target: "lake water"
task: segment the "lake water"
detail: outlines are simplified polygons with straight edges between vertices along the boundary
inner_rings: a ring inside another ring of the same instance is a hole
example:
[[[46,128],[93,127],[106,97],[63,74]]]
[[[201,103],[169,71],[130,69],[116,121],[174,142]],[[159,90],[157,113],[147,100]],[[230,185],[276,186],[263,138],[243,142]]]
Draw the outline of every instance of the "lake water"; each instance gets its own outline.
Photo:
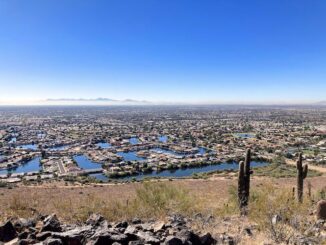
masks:
[[[145,179],[143,178],[150,177],[162,177],[166,178],[173,177],[187,177],[191,176],[196,173],[201,173],[219,170],[221,171],[226,170],[235,170],[239,168],[239,166],[237,162],[233,162],[231,163],[224,163],[212,165],[210,165],[202,167],[189,168],[183,169],[169,170],[165,170],[160,172],[156,172],[154,171],[151,173],[142,174],[134,176],[130,176],[121,178],[118,178],[118,180],[130,180],[134,178],[138,180]],[[251,163],[251,167],[262,167],[268,165],[268,164],[269,163],[265,162],[252,161]]]
[[[101,143],[97,143],[96,146],[98,146],[103,149],[107,149],[112,147],[112,145],[108,143],[104,142],[99,142]]]
[[[46,136],[46,134],[42,133],[38,133],[37,136],[39,139],[45,138]]]
[[[164,135],[162,136],[160,136],[159,139],[160,142],[165,143],[168,141],[168,137]]]
[[[139,144],[139,139],[137,137],[133,137],[129,139],[130,144],[134,145]]]
[[[201,173],[219,170],[219,171],[228,170],[236,170],[240,167],[237,162],[232,162],[230,163],[223,163],[199,167],[180,169],[170,170],[166,170],[158,172],[154,171],[150,173],[141,174],[134,176],[130,176],[119,178],[112,178],[112,180],[121,180],[119,181],[131,180],[134,178],[138,180],[141,180],[147,177],[150,178],[157,177],[170,178],[174,178],[189,177],[197,173]],[[84,169],[88,169],[101,168],[100,164],[92,162],[84,156],[77,156],[73,159],[75,159],[80,167]],[[102,173],[97,174],[90,174],[89,176],[105,182],[110,179]],[[250,166],[254,168],[257,167],[262,167],[268,165],[268,162],[252,161]]]
[[[205,154],[207,150],[205,149],[207,148],[199,147],[198,150],[198,154],[203,155]]]
[[[40,164],[40,157],[37,157],[23,164],[18,166],[19,167],[3,170],[0,171],[0,174],[17,173],[18,173],[37,172],[41,170],[42,170],[42,166]]]
[[[137,152],[132,152],[132,151],[130,152],[120,152],[116,153],[120,156],[123,157],[124,161],[141,161],[145,160],[145,158],[139,157],[137,156]]]
[[[87,158],[86,156],[82,155],[77,155],[73,157],[73,158],[76,162],[79,167],[83,169],[95,169],[102,168],[102,165],[99,163],[94,162]]]
[[[99,174],[90,174],[89,176],[101,181],[106,182],[110,179],[105,175],[101,173],[97,173]]]
[[[235,136],[242,138],[246,138],[244,139],[249,138],[254,138],[255,136],[255,134],[249,133],[236,133]]]
[[[60,146],[55,146],[48,148],[52,151],[61,151],[66,149],[69,147],[67,145],[64,145]]]
[[[149,151],[151,151],[157,153],[171,155],[178,156],[182,157],[180,156],[184,156],[184,154],[180,154],[175,152],[171,150],[168,150],[160,148],[154,148]]]
[[[27,144],[25,145],[24,145],[16,146],[21,149],[32,150],[37,150],[38,149],[38,145],[36,144]]]
[[[11,144],[16,143],[17,139],[16,137],[12,137],[10,141],[8,142]]]
[[[160,148],[154,148],[150,150],[157,153],[161,153],[165,154],[177,156],[181,157],[187,155],[187,154],[178,153],[174,151],[170,150],[168,150]],[[198,150],[197,154],[198,154],[202,155],[206,153],[206,149],[202,147],[199,147]]]

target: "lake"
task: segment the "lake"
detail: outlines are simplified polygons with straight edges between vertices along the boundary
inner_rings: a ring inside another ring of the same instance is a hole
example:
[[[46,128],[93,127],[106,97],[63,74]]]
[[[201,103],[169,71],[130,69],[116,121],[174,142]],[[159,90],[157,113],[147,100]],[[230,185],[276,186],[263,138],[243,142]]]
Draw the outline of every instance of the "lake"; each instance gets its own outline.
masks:
[[[168,137],[164,135],[162,136],[160,136],[159,139],[160,142],[165,143],[168,141]]]
[[[101,173],[97,173],[99,174],[90,174],[89,176],[101,181],[106,182],[110,179],[105,175]]]
[[[87,158],[86,156],[82,155],[77,155],[73,157],[73,158],[76,162],[79,167],[83,169],[95,169],[102,168],[102,164],[94,162]]]
[[[107,149],[112,147],[112,145],[106,142],[102,142],[98,143],[95,145],[103,149]]]
[[[17,146],[17,148],[28,150],[37,150],[38,149],[38,145],[36,144],[27,144],[23,145]]]
[[[22,173],[35,172],[40,172],[38,171],[42,170],[42,166],[40,164],[40,157],[36,157],[29,161],[14,168],[7,169],[3,170],[0,171],[0,174],[17,173]]]
[[[134,145],[139,144],[139,139],[137,137],[133,137],[129,139],[130,144]]]
[[[237,137],[246,139],[249,138],[254,138],[255,136],[255,134],[249,133],[235,133],[237,134],[233,134]]]
[[[141,161],[145,160],[145,158],[139,157],[137,156],[137,152],[129,151],[131,152],[119,152],[116,154],[122,157],[123,157],[124,161]]]
[[[123,181],[130,180],[134,179],[141,180],[147,177],[150,178],[158,177],[169,178],[176,178],[189,177],[197,173],[201,173],[213,171],[234,170],[238,170],[239,166],[237,162],[233,162],[229,163],[223,163],[211,165],[200,167],[189,168],[170,170],[165,170],[158,172],[154,171],[150,173],[141,174],[133,176],[129,176],[120,178],[111,178],[111,180],[118,180]],[[84,169],[88,169],[101,168],[100,164],[92,162],[84,156],[79,156],[75,158],[75,159],[80,167]],[[100,172],[99,174],[90,174],[89,176],[105,182],[109,180],[109,178]],[[257,167],[262,167],[268,165],[268,162],[258,161],[252,161],[250,166],[254,168]]]
[[[68,145],[57,145],[59,146],[55,146],[49,147],[49,150],[54,151],[60,151],[64,150],[68,148]]]
[[[118,178],[118,180],[130,180],[134,178],[138,180],[141,180],[147,177],[162,177],[167,178],[171,177],[176,178],[187,177],[191,176],[196,173],[201,173],[220,170],[220,171],[227,170],[236,170],[240,167],[239,166],[237,162],[233,162],[229,163],[223,163],[211,165],[200,167],[182,169],[170,170],[166,170],[158,172],[153,171],[152,173],[141,174],[134,176],[130,176],[126,177]],[[254,161],[251,162],[251,167],[262,167],[268,165],[268,163],[266,162]]]
[[[160,148],[154,148],[149,151],[151,151],[156,153],[165,154],[177,156],[184,156],[184,154],[180,154],[175,152],[171,150],[168,150]]]
[[[171,155],[182,157],[182,156],[186,156],[187,154],[178,153],[174,151],[160,148],[153,148],[149,151],[152,151],[156,153],[159,153]],[[201,147],[199,147],[198,150],[199,151],[195,154],[199,154],[201,155],[205,154],[207,150],[205,148]]]

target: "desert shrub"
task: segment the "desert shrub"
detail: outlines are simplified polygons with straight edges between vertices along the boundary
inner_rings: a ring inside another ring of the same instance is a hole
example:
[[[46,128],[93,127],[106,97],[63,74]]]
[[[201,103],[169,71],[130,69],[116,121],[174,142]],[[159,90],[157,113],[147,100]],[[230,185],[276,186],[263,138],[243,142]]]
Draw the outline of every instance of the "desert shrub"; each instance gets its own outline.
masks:
[[[292,189],[282,189],[277,188],[272,184],[267,182],[267,183],[251,189],[248,216],[249,220],[252,221],[258,225],[259,230],[269,235],[275,242],[286,243],[296,234],[303,232],[307,228],[309,213],[309,207],[311,207],[311,202],[309,198],[306,198],[302,204],[299,204],[293,195]],[[229,197],[227,202],[222,206],[216,210],[216,215],[222,217],[228,217],[240,214],[239,210],[237,192],[237,186],[230,186],[229,191]]]
[[[229,196],[227,202],[224,203],[221,207],[217,207],[217,208],[215,211],[215,215],[219,216],[220,217],[227,217],[231,215],[235,215],[239,214],[239,210],[237,192],[237,187],[233,185],[230,185],[228,191]]]
[[[140,214],[145,217],[156,216],[163,216],[168,214],[172,212],[181,213],[188,213],[192,211],[193,207],[190,196],[188,194],[183,188],[177,187],[164,183],[145,182],[143,185],[136,190],[136,198],[132,201],[131,205],[133,205],[135,209],[136,213]]]
[[[303,203],[301,204],[294,198],[292,190],[282,189],[277,189],[271,184],[267,183],[252,191],[250,199],[249,214],[250,219],[257,223],[260,229],[268,233],[275,242],[288,242],[294,235],[303,231],[307,223],[307,218],[309,215],[309,209],[310,203],[308,199],[305,199]]]
[[[29,198],[22,198],[19,194],[15,194],[9,198],[8,207],[8,211],[7,215],[10,216],[25,217],[23,218],[31,217],[34,213],[34,208],[37,204],[37,199],[33,199],[35,198],[32,196]]]
[[[8,186],[8,184],[6,182],[0,181],[0,188],[4,188]]]
[[[317,192],[317,196],[316,199],[319,200],[324,199],[325,201],[326,197],[326,186],[324,187]]]
[[[109,220],[113,221],[117,220],[138,218],[161,218],[171,213],[175,213],[188,214],[194,210],[190,197],[186,191],[182,188],[165,183],[151,182],[149,181],[142,184],[137,188],[135,196],[123,201],[121,200],[113,200],[109,198],[90,195],[81,197],[82,201],[77,202],[71,198],[67,197],[59,202],[54,203],[55,208],[57,213],[64,218],[64,220],[71,222],[85,222],[91,213],[99,213]]]

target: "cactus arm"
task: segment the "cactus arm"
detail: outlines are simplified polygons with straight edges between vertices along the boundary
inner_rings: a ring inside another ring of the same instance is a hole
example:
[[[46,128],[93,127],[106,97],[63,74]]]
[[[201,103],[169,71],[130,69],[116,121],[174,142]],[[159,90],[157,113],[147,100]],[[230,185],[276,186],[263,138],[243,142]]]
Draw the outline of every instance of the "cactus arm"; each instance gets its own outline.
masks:
[[[304,165],[303,174],[303,178],[304,180],[307,176],[308,172],[308,165],[306,164]]]

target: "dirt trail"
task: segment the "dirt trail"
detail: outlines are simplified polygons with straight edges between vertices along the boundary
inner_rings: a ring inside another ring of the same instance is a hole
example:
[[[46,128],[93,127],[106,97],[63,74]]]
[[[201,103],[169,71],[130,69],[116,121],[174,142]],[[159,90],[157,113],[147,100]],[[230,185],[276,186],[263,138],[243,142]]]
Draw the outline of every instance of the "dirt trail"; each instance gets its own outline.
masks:
[[[308,164],[308,168],[312,170],[314,170],[325,174],[326,172],[326,168],[324,167],[314,165]],[[286,163],[290,165],[294,165],[294,166],[296,165],[296,161],[292,160],[286,160]]]

